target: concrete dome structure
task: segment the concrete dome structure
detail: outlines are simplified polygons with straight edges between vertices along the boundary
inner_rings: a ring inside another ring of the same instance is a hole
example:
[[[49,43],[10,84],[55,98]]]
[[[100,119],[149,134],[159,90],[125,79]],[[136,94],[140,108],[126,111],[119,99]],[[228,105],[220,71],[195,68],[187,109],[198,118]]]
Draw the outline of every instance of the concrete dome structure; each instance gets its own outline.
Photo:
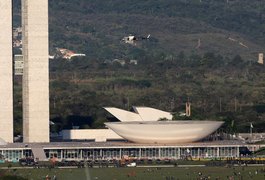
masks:
[[[200,140],[209,135],[218,129],[224,122],[220,121],[140,121],[138,122],[113,122],[105,123],[106,126],[125,139],[136,143],[155,144],[166,144],[183,143],[194,142]]]

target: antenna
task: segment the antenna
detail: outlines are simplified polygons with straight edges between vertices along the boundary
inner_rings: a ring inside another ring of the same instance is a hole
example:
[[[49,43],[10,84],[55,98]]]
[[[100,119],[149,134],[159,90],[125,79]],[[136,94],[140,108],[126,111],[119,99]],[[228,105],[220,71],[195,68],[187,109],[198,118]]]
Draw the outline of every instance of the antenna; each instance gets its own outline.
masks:
[[[189,117],[191,116],[191,103],[189,101],[189,97],[188,100],[186,103],[186,116]]]
[[[201,39],[199,37],[198,42],[196,48],[197,49],[199,49],[201,45]]]
[[[219,112],[222,112],[222,99],[223,98],[219,97]]]
[[[235,96],[234,101],[234,109],[236,113],[237,111],[237,98]]]

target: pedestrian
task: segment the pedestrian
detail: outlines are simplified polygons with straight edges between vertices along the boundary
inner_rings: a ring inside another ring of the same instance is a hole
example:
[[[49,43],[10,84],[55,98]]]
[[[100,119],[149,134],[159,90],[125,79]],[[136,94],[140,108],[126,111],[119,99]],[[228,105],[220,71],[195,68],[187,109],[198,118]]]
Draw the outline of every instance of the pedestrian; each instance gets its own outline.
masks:
[[[57,178],[55,174],[53,177],[53,180],[57,180]]]

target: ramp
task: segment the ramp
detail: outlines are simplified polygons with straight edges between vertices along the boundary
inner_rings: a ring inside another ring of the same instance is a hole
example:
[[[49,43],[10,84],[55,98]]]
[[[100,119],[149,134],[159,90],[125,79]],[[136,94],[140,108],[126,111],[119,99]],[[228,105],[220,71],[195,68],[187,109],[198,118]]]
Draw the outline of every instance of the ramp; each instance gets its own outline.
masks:
[[[37,159],[39,161],[47,161],[46,154],[45,156],[44,149],[41,147],[33,147],[35,148],[31,148],[35,159]]]

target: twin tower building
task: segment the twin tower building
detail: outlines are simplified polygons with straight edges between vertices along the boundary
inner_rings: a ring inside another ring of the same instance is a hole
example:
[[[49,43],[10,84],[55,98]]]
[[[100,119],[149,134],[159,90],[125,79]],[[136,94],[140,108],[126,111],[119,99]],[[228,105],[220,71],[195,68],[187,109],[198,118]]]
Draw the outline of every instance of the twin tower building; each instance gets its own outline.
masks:
[[[49,142],[49,84],[48,35],[48,0],[22,0],[22,36],[24,65],[23,76],[23,142],[27,143],[40,142]],[[12,39],[12,0],[0,0],[0,138],[7,142],[12,143],[13,141],[13,62]]]

